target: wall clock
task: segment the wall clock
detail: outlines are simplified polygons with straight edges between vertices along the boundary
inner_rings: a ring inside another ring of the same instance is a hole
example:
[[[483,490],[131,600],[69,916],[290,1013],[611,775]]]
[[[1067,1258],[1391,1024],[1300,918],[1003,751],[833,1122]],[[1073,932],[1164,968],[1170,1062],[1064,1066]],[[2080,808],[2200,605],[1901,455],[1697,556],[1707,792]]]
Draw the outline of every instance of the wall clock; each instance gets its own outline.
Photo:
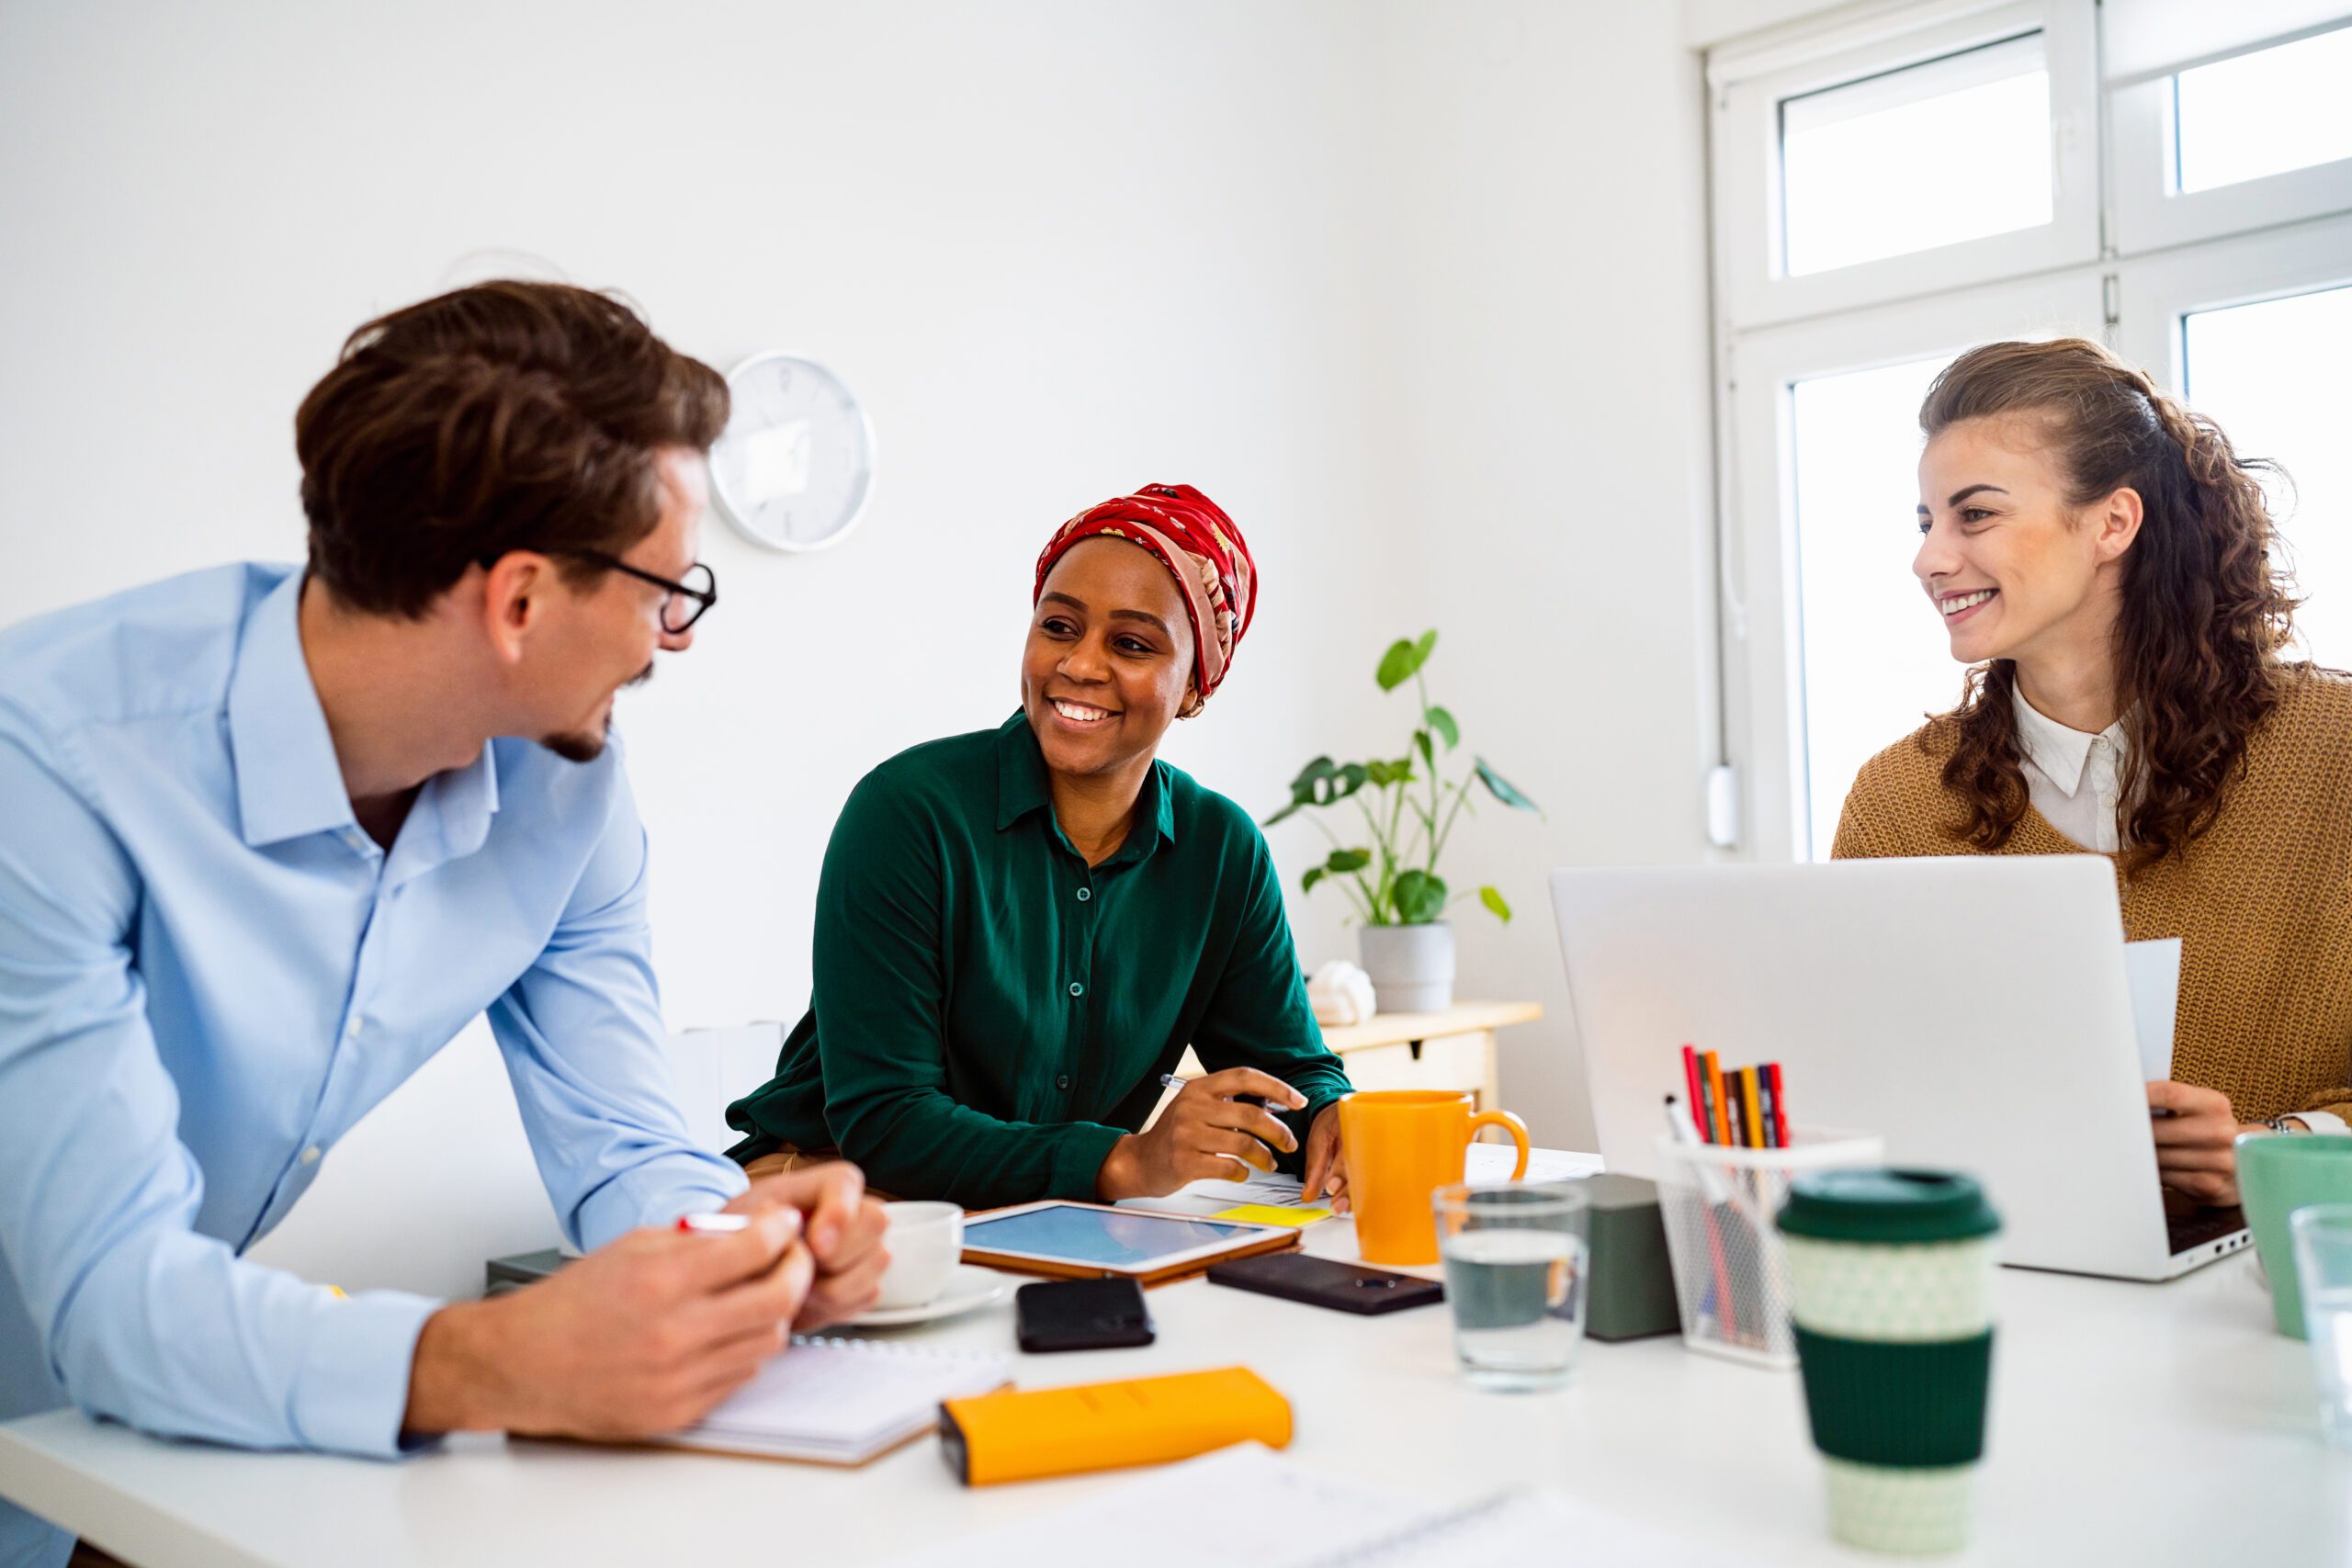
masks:
[[[839,378],[820,364],[783,352],[765,352],[744,358],[727,376],[732,401],[729,423],[708,455],[714,503],[724,517],[751,541],[779,551],[805,552],[826,548],[847,536],[861,518],[872,489],[874,439],[864,408]]]

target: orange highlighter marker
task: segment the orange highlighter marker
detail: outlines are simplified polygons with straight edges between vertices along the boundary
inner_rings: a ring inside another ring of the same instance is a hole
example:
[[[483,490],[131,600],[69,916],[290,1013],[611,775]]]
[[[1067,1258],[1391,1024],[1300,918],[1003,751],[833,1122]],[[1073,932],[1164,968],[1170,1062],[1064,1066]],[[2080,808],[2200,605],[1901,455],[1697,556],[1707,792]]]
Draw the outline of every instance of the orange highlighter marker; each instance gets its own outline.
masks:
[[[1288,1446],[1293,1433],[1292,1410],[1286,1398],[1246,1368],[1237,1368],[1029,1391],[1004,1391],[944,1402],[941,1407],[942,1456],[965,1484],[976,1486],[1175,1461],[1254,1438],[1278,1450]]]
[[[1768,1146],[1763,1129],[1763,1121],[1757,1068],[1752,1066],[1739,1068],[1742,1111],[1747,1125],[1747,1146],[1759,1149]]]
[[[1727,1145],[1733,1144],[1734,1140],[1725,1103],[1724,1081],[1717,1053],[1711,1050],[1702,1054],[1702,1060],[1710,1092],[1714,1127],[1713,1143]]]

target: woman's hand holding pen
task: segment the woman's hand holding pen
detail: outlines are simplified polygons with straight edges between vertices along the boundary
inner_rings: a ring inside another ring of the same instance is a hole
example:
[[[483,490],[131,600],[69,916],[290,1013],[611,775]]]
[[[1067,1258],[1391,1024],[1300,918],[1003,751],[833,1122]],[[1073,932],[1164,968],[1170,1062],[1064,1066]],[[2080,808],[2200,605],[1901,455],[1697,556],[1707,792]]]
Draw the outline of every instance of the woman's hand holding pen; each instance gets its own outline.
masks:
[[[1271,1173],[1278,1150],[1286,1154],[1298,1148],[1296,1138],[1263,1106],[1237,1097],[1254,1096],[1278,1107],[1295,1110],[1306,1105],[1305,1097],[1287,1084],[1258,1069],[1235,1066],[1188,1082],[1162,1108],[1159,1118],[1145,1132],[1123,1136],[1099,1168],[1097,1192],[1107,1202],[1129,1197],[1162,1196],[1199,1179],[1241,1179],[1245,1166]]]

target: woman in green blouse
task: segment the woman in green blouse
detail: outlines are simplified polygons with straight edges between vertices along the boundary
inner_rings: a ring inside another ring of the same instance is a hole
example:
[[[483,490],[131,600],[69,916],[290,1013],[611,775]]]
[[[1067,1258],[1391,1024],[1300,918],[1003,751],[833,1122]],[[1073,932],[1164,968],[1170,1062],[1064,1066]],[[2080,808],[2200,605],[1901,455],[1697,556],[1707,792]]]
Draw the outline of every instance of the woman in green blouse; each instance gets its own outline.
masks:
[[[1154,486],[1087,511],[1061,527],[1040,558],[1022,668],[1023,710],[998,728],[934,741],[892,757],[860,781],[834,829],[818,890],[812,1007],[785,1043],[775,1078],[729,1110],[746,1139],[731,1152],[755,1174],[843,1156],[864,1167],[875,1189],[983,1207],[1052,1198],[1096,1201],[1165,1194],[1192,1180],[1286,1168],[1346,1208],[1335,1102],[1351,1086],[1310,1014],[1272,858],[1250,815],[1155,757],[1170,722],[1195,714],[1219,683],[1255,607],[1254,564],[1231,520],[1191,486]],[[1185,1086],[1147,1133],[1140,1130],[1188,1043],[1212,1072]]]

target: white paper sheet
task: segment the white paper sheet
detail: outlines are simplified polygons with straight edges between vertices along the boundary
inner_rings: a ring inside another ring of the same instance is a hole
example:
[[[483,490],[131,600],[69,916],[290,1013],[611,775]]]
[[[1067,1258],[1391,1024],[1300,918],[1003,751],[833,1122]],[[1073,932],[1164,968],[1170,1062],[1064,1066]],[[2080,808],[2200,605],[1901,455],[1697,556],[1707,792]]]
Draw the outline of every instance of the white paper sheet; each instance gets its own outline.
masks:
[[[2175,938],[2126,942],[2124,950],[2126,976],[2143,1078],[2149,1081],[2170,1079],[2174,1048],[2182,940]]]
[[[1020,1563],[1024,1568],[1096,1568],[1114,1559],[1124,1568],[1195,1568],[1237,1558],[1236,1511],[1248,1519],[1238,1557],[1255,1568],[1334,1568],[1361,1563],[1393,1568],[1453,1568],[1466,1562],[1547,1562],[1562,1561],[1562,1542],[1574,1542],[1576,1562],[1625,1568],[1678,1568],[1694,1562],[1688,1543],[1645,1524],[1601,1512],[1555,1491],[1514,1491],[1457,1509],[1440,1509],[1363,1481],[1323,1475],[1250,1442],[1148,1472],[1062,1509],[900,1558],[892,1568],[968,1568],[977,1563]]]

